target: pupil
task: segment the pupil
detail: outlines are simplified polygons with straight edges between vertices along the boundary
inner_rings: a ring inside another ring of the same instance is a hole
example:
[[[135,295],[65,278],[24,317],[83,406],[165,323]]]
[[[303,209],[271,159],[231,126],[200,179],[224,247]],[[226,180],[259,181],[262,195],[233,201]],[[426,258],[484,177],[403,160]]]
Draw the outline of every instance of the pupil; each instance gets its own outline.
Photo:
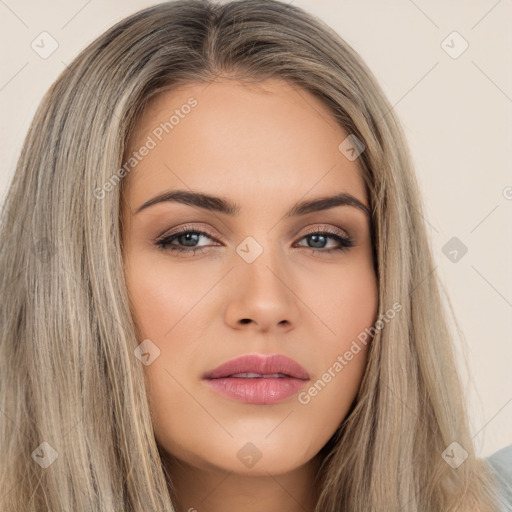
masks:
[[[319,242],[319,239],[323,239],[324,240],[320,241],[320,245],[315,245],[315,247],[319,247],[321,248],[323,244],[321,243],[324,242],[325,242],[325,237],[322,235],[311,235],[311,238],[314,244]]]
[[[193,237],[197,237],[198,235],[199,234],[192,233],[188,233],[180,237],[183,239],[187,242],[197,242],[197,240],[194,240],[190,238]],[[195,244],[193,243],[189,245],[193,246]]]

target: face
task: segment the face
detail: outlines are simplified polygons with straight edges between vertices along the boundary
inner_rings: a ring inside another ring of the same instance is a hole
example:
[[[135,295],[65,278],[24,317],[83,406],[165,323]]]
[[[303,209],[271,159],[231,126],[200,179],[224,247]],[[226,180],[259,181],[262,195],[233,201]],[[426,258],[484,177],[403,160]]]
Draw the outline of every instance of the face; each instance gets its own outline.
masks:
[[[160,94],[147,106],[132,133],[126,156],[133,166],[123,181],[123,248],[127,286],[140,339],[156,442],[174,459],[197,468],[256,474],[283,474],[311,461],[341,424],[355,398],[366,364],[368,346],[357,337],[373,324],[377,316],[378,292],[372,257],[372,245],[367,198],[357,159],[348,158],[338,147],[349,134],[335,122],[326,106],[308,92],[273,79],[251,86],[225,79],[211,83],[191,85]],[[353,200],[315,203],[317,199],[343,195]],[[245,355],[241,362],[212,373],[218,366]]]

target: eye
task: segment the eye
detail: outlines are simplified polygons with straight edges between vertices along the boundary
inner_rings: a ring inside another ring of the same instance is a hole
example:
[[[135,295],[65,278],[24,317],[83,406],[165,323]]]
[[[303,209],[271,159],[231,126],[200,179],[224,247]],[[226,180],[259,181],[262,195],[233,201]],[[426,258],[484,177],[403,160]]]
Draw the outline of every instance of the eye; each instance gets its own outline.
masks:
[[[162,237],[155,242],[155,243],[160,249],[177,253],[192,253],[193,256],[197,251],[201,252],[205,247],[199,247],[195,245],[201,237],[207,238],[211,240],[214,239],[209,234],[203,231],[192,229],[188,227],[185,227],[180,230],[170,235]],[[185,244],[184,248],[172,243],[176,241],[179,243]]]
[[[201,238],[205,238],[216,241],[214,237],[210,236],[207,232],[191,228],[185,227],[169,235],[164,236],[156,240],[155,244],[159,249],[178,254],[194,255],[198,252],[203,251],[210,246],[200,246],[196,245]],[[302,236],[300,240],[305,239],[309,239],[312,246],[297,245],[299,247],[323,253],[331,253],[339,251],[345,251],[354,246],[354,242],[350,237],[342,235],[340,232],[329,229],[322,229],[318,228]],[[336,241],[337,246],[326,249],[324,246],[328,243],[328,239]],[[174,243],[183,244],[183,247]]]
[[[330,229],[318,228],[317,229],[306,234],[301,238],[309,238],[314,245],[311,247],[306,247],[304,248],[319,249],[321,253],[331,253],[339,251],[346,251],[355,245],[353,240],[350,237],[342,235],[339,231],[335,231]],[[329,239],[337,241],[338,246],[327,249],[323,249],[324,245]]]

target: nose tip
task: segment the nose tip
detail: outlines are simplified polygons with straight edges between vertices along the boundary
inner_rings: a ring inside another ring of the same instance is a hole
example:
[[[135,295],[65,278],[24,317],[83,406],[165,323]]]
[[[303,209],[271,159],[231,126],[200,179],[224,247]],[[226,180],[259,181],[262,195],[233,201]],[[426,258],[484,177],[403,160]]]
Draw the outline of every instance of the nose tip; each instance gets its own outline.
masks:
[[[296,327],[300,319],[300,315],[293,291],[293,274],[288,275],[287,270],[276,251],[264,251],[254,262],[244,262],[238,267],[238,272],[231,276],[230,287],[228,304],[225,310],[225,322],[235,329],[248,329],[255,328],[262,332],[268,332],[274,329],[281,330]]]

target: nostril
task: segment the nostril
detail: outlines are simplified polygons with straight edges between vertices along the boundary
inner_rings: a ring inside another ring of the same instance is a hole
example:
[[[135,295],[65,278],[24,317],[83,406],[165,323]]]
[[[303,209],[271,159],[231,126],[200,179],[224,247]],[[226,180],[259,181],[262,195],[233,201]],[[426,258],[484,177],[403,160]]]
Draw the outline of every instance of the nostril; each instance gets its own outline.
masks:
[[[242,318],[241,323],[246,324],[250,322],[252,320],[248,319],[243,319]]]

